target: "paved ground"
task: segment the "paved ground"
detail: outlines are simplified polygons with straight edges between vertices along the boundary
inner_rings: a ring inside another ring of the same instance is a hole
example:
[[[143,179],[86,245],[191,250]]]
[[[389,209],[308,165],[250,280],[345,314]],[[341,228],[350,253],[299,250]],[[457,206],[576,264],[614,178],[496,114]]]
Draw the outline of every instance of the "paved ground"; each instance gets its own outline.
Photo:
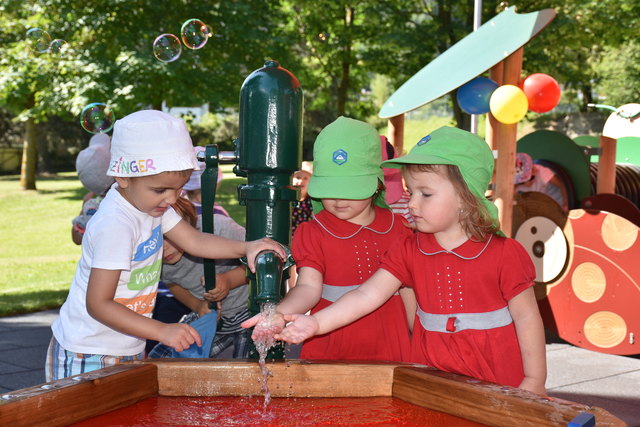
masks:
[[[625,421],[632,427],[640,427],[640,357],[627,357],[610,355],[593,352],[562,343],[547,343],[547,352],[549,371],[547,386],[550,396],[603,408]],[[45,353],[51,336],[50,325],[57,315],[57,310],[52,310],[19,316],[0,318],[0,393],[4,394],[17,389],[33,386],[44,382],[44,365]]]

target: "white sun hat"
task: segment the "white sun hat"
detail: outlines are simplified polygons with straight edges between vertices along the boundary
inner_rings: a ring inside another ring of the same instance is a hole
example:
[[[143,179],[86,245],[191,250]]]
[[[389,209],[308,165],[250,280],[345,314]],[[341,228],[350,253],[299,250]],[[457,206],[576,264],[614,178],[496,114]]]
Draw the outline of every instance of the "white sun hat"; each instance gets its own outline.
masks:
[[[121,119],[116,121],[111,144],[111,161],[107,175],[121,177],[137,177],[153,175],[168,171],[199,170],[198,164],[194,151],[193,145],[184,121],[169,114],[156,110],[142,110],[128,115]]]

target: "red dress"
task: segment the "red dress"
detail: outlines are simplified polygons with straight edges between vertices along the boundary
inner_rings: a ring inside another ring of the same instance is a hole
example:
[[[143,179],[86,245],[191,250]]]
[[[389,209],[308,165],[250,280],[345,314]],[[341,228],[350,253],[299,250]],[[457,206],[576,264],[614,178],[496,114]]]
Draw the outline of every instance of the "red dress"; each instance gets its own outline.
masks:
[[[525,250],[517,241],[495,235],[487,242],[467,241],[453,251],[444,251],[432,234],[415,233],[389,251],[383,259],[381,267],[388,271],[401,281],[414,288],[419,308],[415,320],[412,340],[410,361],[500,384],[518,387],[524,377],[521,354],[515,328],[507,308],[510,299],[534,284],[535,270],[532,262]],[[506,316],[508,321],[495,323],[500,316]],[[465,329],[473,321],[479,322]]]
[[[375,206],[375,220],[370,225],[363,227],[337,218],[325,210],[321,211],[312,220],[299,225],[292,242],[292,253],[298,269],[308,266],[317,270],[323,275],[323,296],[310,313],[315,313],[331,304],[331,300],[345,290],[341,287],[363,284],[378,268],[381,258],[394,241],[401,240],[412,233],[403,223],[402,217],[382,208]],[[375,311],[348,325],[327,334],[311,338],[303,344],[300,355],[301,359],[367,360],[405,361],[409,355],[410,337],[404,306],[400,295],[395,295]]]

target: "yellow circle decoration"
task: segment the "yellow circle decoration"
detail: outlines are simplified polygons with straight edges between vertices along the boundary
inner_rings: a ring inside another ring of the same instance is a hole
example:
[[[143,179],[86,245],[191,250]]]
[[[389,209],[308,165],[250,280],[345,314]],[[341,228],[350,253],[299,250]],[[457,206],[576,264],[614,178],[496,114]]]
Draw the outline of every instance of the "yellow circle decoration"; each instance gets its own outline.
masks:
[[[615,214],[607,214],[601,226],[601,233],[604,243],[611,249],[619,251],[623,251],[631,247],[637,239],[638,235],[638,227],[631,222]]]
[[[588,341],[594,345],[603,348],[611,348],[621,343],[627,337],[627,327],[626,323],[622,317],[615,313],[607,311],[601,311],[591,314],[586,320],[584,324],[584,334]]]
[[[602,269],[596,264],[590,262],[586,262],[577,266],[571,276],[571,286],[573,291],[577,298],[586,303],[591,303],[596,301],[602,297],[606,289],[606,276]]]

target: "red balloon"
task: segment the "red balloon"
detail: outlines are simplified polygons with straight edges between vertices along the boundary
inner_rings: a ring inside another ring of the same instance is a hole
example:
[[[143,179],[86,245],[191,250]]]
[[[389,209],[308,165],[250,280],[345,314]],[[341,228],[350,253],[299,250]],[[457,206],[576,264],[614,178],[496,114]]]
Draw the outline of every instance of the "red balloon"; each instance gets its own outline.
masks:
[[[536,73],[528,76],[520,81],[519,86],[524,92],[527,98],[529,105],[529,110],[540,113],[543,113],[552,110],[559,102],[561,94],[561,90],[559,85],[555,79],[548,75],[543,73]]]

